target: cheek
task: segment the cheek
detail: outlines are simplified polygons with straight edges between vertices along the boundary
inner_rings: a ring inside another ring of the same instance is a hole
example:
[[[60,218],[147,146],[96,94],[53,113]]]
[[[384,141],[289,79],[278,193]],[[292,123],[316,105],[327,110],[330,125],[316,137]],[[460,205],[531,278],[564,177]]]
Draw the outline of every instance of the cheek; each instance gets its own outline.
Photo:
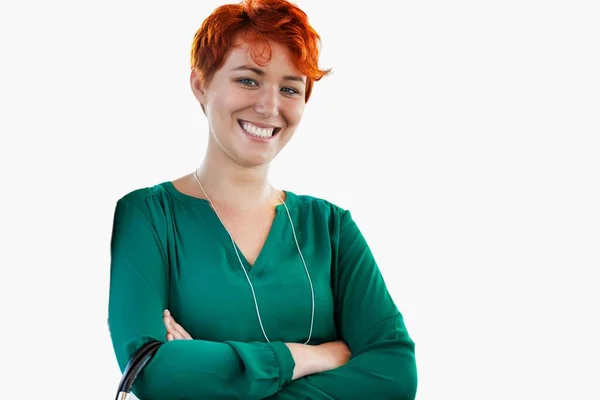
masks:
[[[230,123],[232,114],[240,108],[240,101],[239,96],[235,96],[228,93],[222,93],[212,97],[210,103],[211,108],[210,111],[210,121],[215,127],[225,125]]]
[[[223,110],[221,111],[231,110],[235,105],[235,96],[228,93],[223,93],[223,92],[213,97],[211,102],[215,110]]]
[[[305,106],[303,102],[298,102],[298,104],[291,104],[286,108],[285,112],[285,116],[287,120],[289,125],[298,125],[303,115]]]

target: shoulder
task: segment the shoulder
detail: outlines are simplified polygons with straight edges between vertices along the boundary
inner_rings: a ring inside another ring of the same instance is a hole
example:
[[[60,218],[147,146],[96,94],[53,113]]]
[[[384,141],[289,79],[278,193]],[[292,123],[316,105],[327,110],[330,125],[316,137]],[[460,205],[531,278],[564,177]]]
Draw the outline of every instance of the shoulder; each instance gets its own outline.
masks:
[[[159,200],[167,194],[167,191],[165,186],[167,182],[163,182],[165,183],[160,183],[153,186],[146,187],[136,188],[124,194],[118,199],[117,203],[126,203],[140,207],[142,207],[149,202],[153,202]]]
[[[143,203],[147,201],[151,198],[158,196],[165,191],[163,182],[154,186],[148,187],[137,188],[130,191],[124,194],[119,198],[118,202],[127,202],[135,204],[139,204]]]
[[[328,199],[308,194],[298,194],[285,190],[294,208],[296,208],[300,214],[308,215],[309,214],[331,222],[340,222],[349,217],[351,211]]]
[[[315,195],[309,194],[297,193],[289,190],[285,190],[288,199],[297,207],[306,207],[317,208],[322,210],[326,210],[345,211],[341,206],[325,198],[319,197]]]
[[[117,212],[121,210],[133,213],[140,213],[150,220],[154,220],[158,216],[165,216],[165,211],[169,206],[169,195],[166,187],[167,181],[153,186],[137,188],[130,191],[124,194],[117,200],[116,205]]]

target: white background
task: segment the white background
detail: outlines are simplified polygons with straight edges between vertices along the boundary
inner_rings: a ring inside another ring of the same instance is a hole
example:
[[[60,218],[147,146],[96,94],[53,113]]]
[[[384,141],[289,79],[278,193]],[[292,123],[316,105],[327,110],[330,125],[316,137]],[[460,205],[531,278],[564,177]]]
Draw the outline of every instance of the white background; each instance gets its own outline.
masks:
[[[418,400],[567,399],[599,399],[600,353],[599,305],[600,229],[600,14],[591,1],[358,1],[298,1],[323,39],[321,66],[334,68],[334,73],[317,83],[298,133],[272,166],[272,182],[279,187],[324,198],[351,210],[371,245],[416,345],[419,374]],[[189,88],[189,51],[195,30],[220,1],[3,2],[0,8],[0,130],[2,262],[2,399],[24,388],[21,398],[111,399],[120,377],[106,326],[109,277],[109,240],[115,201],[126,192],[186,174],[199,165],[206,144],[207,124]]]

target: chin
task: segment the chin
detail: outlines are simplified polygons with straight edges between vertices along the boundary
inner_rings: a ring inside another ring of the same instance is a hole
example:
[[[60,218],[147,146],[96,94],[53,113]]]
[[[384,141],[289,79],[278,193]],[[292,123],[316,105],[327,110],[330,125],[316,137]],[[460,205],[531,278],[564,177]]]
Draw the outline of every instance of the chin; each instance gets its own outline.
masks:
[[[248,155],[240,155],[237,159],[238,164],[246,168],[255,168],[267,166],[270,164],[274,157],[263,157],[256,155],[252,155],[246,154]]]

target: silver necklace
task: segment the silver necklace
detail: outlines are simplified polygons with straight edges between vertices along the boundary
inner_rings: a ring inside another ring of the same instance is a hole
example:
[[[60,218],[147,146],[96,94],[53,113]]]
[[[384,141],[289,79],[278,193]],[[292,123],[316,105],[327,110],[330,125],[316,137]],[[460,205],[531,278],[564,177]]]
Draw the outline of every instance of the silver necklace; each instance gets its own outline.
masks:
[[[254,301],[258,321],[263,334],[267,342],[270,342],[263,325],[261,316],[256,296],[253,285],[244,266],[231,233],[227,230],[216,209],[202,185],[197,175],[197,170],[195,170],[194,175],[195,179],[221,223],[229,235],[234,249],[241,267],[245,275],[250,287]],[[312,307],[310,329],[308,338],[304,344],[308,344],[311,338],[313,329],[315,308],[314,288],[313,287],[311,277],[307,267],[296,236],[295,230],[288,207],[277,193],[278,198],[285,207],[291,226],[294,239],[308,279],[311,291]]]

